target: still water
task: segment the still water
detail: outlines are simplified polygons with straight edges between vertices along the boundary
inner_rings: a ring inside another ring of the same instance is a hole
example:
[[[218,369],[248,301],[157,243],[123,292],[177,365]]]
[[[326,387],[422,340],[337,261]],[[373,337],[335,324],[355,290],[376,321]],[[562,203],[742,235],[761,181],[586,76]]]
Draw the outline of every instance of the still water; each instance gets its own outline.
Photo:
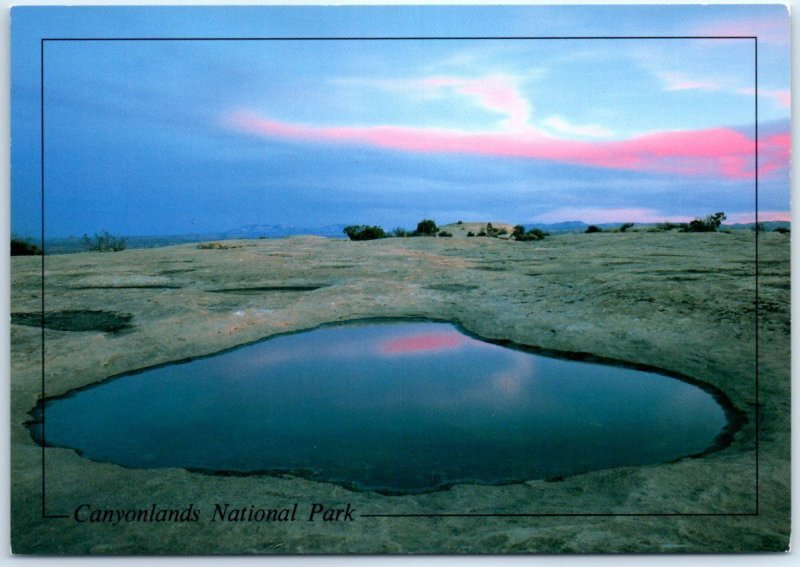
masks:
[[[89,459],[140,468],[175,467],[232,472],[285,472],[387,493],[425,492],[463,481],[491,484],[571,475],[595,469],[663,462],[704,451],[727,424],[725,412],[709,393],[695,386],[664,375],[619,367],[546,357],[487,343],[467,336],[451,324],[427,322],[373,322],[326,327],[278,337],[210,357],[159,367],[110,380],[46,403],[46,445],[73,447]],[[32,435],[41,443],[41,426],[32,424]]]

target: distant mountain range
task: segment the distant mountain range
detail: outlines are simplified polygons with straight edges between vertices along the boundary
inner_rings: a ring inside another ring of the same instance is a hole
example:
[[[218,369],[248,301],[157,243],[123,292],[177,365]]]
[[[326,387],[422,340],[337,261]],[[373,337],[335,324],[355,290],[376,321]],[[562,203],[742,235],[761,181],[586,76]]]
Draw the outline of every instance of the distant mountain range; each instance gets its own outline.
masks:
[[[128,248],[149,248],[196,242],[215,240],[273,238],[281,238],[300,235],[309,235],[333,238],[344,238],[343,230],[346,224],[334,224],[317,227],[301,227],[277,224],[251,224],[230,229],[221,232],[155,236],[132,236],[128,238]],[[526,230],[537,228],[553,234],[583,232],[590,225],[582,221],[565,221],[556,223],[544,223],[524,224]],[[45,250],[47,254],[55,254],[72,253],[84,251],[80,238],[76,237],[47,239]],[[763,223],[768,231],[781,227],[790,229],[791,223],[787,221],[769,221]],[[739,223],[735,224],[722,224],[723,228],[734,230],[751,230],[755,223]],[[604,223],[595,225],[604,230],[619,228],[623,223]],[[647,228],[656,225],[653,223],[636,223],[634,228]]]
[[[237,238],[258,238],[262,237],[271,238],[277,238],[296,235],[310,235],[330,237],[344,237],[343,230],[347,225],[343,224],[336,224],[319,227],[302,227],[290,226],[279,224],[272,224],[266,225],[254,224],[234,228],[223,232],[217,237],[230,239]]]
[[[573,232],[584,232],[589,225],[594,223],[586,223],[582,221],[565,221],[563,222],[547,224],[540,223],[524,225],[526,229],[537,228],[555,234]],[[734,223],[732,224],[722,224],[721,229],[738,230],[752,230],[756,223]],[[774,230],[777,228],[791,228],[791,223],[788,221],[767,221],[762,223],[768,231]],[[616,229],[623,225],[622,221],[614,223],[597,223],[593,225],[605,230]],[[634,223],[634,229],[655,227],[658,223]]]

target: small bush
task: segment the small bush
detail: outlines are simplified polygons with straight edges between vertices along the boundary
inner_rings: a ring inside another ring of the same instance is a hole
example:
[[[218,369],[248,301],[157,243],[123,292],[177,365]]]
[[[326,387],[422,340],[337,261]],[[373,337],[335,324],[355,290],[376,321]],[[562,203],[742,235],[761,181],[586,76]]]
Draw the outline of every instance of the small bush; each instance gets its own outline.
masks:
[[[395,237],[407,237],[409,234],[407,230],[401,227],[395,227],[397,228],[393,229],[392,234]]]
[[[85,249],[89,251],[102,252],[113,252],[126,250],[128,237],[118,237],[105,230],[101,233],[96,233],[92,238],[85,234],[81,237],[81,242]]]
[[[425,219],[419,222],[416,229],[412,235],[415,236],[435,236],[438,232],[438,228],[435,221],[429,219]]]
[[[462,219],[461,221],[460,219],[458,222],[457,220],[457,225],[462,225],[463,223]]]
[[[16,237],[12,235],[10,245],[10,250],[11,256],[18,256],[41,255],[42,251],[39,247],[30,242],[29,240]]]
[[[507,235],[508,233],[507,229],[503,228],[500,229],[496,231],[497,236],[502,235]]]
[[[438,234],[439,237],[452,237],[453,235],[451,232],[443,230],[441,230]]]
[[[752,228],[753,232],[766,232],[766,226],[763,222],[758,222],[757,224],[756,222]]]
[[[466,236],[469,237],[475,237],[475,233],[472,231],[468,231]]]
[[[357,241],[371,240],[384,238],[387,236],[385,232],[382,228],[377,226],[357,225],[352,225],[344,228],[343,232],[348,236],[350,240]]]
[[[597,226],[595,225],[589,225],[585,231],[585,233],[598,233],[603,231]]]
[[[781,234],[788,234],[790,233],[790,229],[783,227],[779,227],[773,230],[775,231],[772,232],[777,232]]]
[[[515,225],[512,231],[512,237],[516,239],[519,239],[519,237],[524,236],[525,232],[525,227],[522,225]]]
[[[626,231],[634,226],[634,223],[630,222],[622,224],[619,230],[621,232],[626,232]]]

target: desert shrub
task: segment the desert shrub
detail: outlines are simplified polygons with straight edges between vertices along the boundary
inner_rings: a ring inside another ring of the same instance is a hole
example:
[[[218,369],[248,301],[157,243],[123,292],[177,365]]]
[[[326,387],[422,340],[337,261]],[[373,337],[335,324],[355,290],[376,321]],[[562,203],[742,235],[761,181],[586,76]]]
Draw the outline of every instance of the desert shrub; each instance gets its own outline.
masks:
[[[707,215],[704,219],[696,218],[690,222],[686,228],[680,228],[684,232],[714,232],[718,231],[721,224],[727,217],[724,212],[715,212],[717,213]]]
[[[207,242],[198,244],[197,249],[213,249],[215,250],[228,249],[232,247],[227,246],[219,242]]]
[[[475,233],[472,231],[468,231],[467,233],[467,237],[475,237]]]
[[[515,225],[512,231],[512,237],[516,239],[518,239],[518,237],[524,236],[525,232],[525,227],[522,225]]]
[[[453,235],[452,233],[448,231],[443,230],[438,233],[439,238],[440,237],[452,237]]]
[[[387,236],[384,230],[378,226],[356,225],[352,225],[344,228],[343,231],[349,238],[351,240],[357,241],[370,240],[384,238]]]
[[[401,227],[397,227],[392,231],[392,235],[396,237],[407,237],[409,234],[407,230]]]
[[[585,233],[598,233],[603,231],[597,226],[595,225],[589,225],[585,231]]]
[[[81,242],[85,249],[89,251],[102,252],[113,252],[126,250],[128,237],[120,237],[113,235],[106,230],[101,233],[96,233],[92,238],[85,234],[81,237]]]
[[[27,239],[20,238],[12,235],[10,245],[10,252],[11,256],[40,255],[42,254],[42,250]]]
[[[790,229],[783,227],[779,227],[774,229],[774,232],[777,232],[783,234],[788,234],[790,233]]]
[[[416,230],[411,234],[414,236],[435,236],[438,232],[438,228],[434,220],[428,219],[424,219],[418,223]]]
[[[462,219],[461,221],[460,219],[458,222],[457,220],[457,225],[462,225],[463,223]]]
[[[629,222],[621,225],[619,231],[622,232],[626,232],[626,231],[634,226],[634,224],[635,223]]]
[[[503,228],[495,228],[491,222],[485,225],[478,234],[477,236],[481,236],[496,237],[500,235],[508,234],[507,230]]]
[[[513,238],[518,241],[532,241],[541,240],[550,234],[537,228],[533,228],[526,232],[520,233],[515,228],[515,233],[513,233]]]
[[[756,222],[752,228],[753,232],[766,232],[766,226],[763,222],[758,222],[757,224]]]
[[[684,232],[688,231],[688,223],[679,223],[663,222],[665,223],[660,223],[656,225],[656,230],[661,231],[670,231],[675,229],[679,229],[680,231]]]

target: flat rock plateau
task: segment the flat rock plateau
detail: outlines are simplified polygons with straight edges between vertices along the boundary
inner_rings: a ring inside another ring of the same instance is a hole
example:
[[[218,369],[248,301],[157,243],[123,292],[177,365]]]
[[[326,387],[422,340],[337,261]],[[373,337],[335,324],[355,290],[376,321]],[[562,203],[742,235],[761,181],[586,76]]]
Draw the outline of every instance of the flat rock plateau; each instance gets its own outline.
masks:
[[[12,544],[14,553],[56,554],[371,553],[540,553],[780,551],[788,548],[790,513],[790,243],[788,236],[768,232],[758,235],[758,293],[756,297],[756,234],[743,232],[691,234],[638,232],[558,235],[531,243],[485,238],[395,238],[364,242],[309,237],[228,241],[202,248],[195,244],[117,252],[44,256],[45,364],[42,372],[42,332],[36,317],[42,307],[42,257],[11,258],[11,362]],[[46,448],[46,513],[68,518],[42,518],[42,452],[26,426],[44,384],[48,398],[136,369],[213,353],[281,333],[310,329],[322,324],[378,317],[417,317],[456,322],[473,335],[566,354],[579,353],[662,369],[705,384],[723,393],[743,420],[726,448],[677,462],[597,471],[570,477],[500,486],[464,485],[421,495],[387,496],[286,475],[217,476],[178,469],[142,470],[89,461],[70,449]],[[280,509],[296,503],[307,509],[315,502],[356,509],[353,522],[210,522],[215,503]],[[82,503],[100,509],[186,508],[190,504],[202,514],[194,523],[121,522],[117,524],[77,522],[72,515]]]

